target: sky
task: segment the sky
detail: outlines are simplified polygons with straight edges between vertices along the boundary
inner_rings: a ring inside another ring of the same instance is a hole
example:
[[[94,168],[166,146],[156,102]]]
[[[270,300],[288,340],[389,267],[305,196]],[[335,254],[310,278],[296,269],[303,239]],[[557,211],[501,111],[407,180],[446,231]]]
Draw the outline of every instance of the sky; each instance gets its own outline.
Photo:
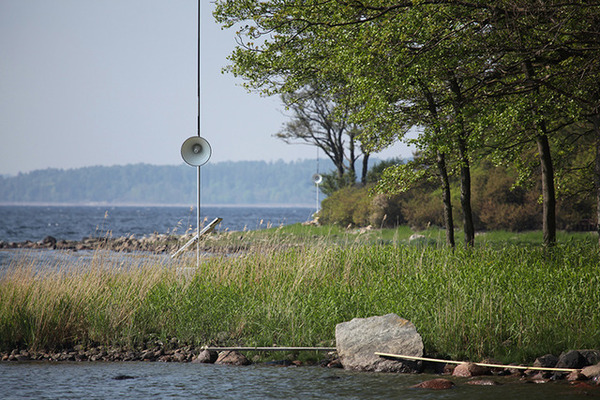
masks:
[[[212,146],[211,162],[261,160],[266,161],[312,159],[317,158],[317,148],[306,145],[289,145],[273,137],[290,118],[278,97],[265,98],[242,87],[243,80],[221,70],[228,64],[227,57],[236,45],[234,30],[222,30],[212,17],[214,5],[207,0],[201,2],[201,19],[200,104],[198,98],[198,1],[189,0],[0,0],[0,175],[10,175],[48,168],[70,169],[88,166],[145,163],[157,165],[178,165],[182,163],[180,148],[185,139],[198,133],[198,112],[200,108],[200,133]],[[410,157],[412,151],[400,143],[374,156],[379,158]]]

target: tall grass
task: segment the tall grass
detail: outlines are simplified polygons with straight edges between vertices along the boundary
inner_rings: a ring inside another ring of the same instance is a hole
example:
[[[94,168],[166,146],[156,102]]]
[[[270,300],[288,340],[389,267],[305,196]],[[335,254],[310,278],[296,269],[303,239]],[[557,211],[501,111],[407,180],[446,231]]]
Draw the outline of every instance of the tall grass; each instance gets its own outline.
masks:
[[[276,230],[265,236],[251,238],[252,246],[241,255],[208,257],[198,268],[180,263],[166,268],[150,264],[138,269],[124,269],[100,258],[86,268],[40,273],[38,267],[15,263],[0,277],[0,351],[18,347],[58,348],[81,344],[95,344],[139,346],[152,340],[168,341],[174,338],[191,345],[302,346],[335,345],[335,325],[352,318],[395,313],[412,321],[423,337],[427,353],[477,360],[490,356],[505,361],[526,361],[545,353],[559,353],[569,348],[600,348],[600,261],[597,248],[589,241],[574,241],[550,250],[524,246],[481,246],[471,250],[449,250],[440,246],[415,246],[386,244],[380,240],[366,244],[351,236],[336,242],[321,239],[303,240],[286,231]]]

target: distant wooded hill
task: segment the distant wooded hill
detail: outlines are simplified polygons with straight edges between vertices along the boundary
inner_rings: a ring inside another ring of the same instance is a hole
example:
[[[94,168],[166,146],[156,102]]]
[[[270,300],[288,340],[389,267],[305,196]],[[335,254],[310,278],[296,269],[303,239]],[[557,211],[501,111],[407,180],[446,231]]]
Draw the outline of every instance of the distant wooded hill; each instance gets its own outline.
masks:
[[[90,203],[161,204],[196,204],[196,168],[185,165],[175,166],[159,166],[143,164],[121,166],[99,166],[65,170],[59,169],[38,170],[9,177],[0,177],[0,203],[70,203],[81,204]],[[315,201],[315,188],[311,178],[316,171],[316,160],[303,160],[294,162],[282,162],[248,161],[209,163],[201,168],[202,194],[202,203],[219,205],[240,204],[266,204],[313,205]],[[329,171],[333,169],[333,164],[322,160],[320,164],[321,171]]]

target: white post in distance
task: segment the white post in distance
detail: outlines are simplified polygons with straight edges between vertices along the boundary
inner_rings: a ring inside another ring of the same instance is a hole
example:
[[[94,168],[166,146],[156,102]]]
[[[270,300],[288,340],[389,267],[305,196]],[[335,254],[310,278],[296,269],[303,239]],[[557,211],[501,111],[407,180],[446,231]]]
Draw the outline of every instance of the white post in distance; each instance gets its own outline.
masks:
[[[199,240],[201,221],[201,213],[200,209],[201,203],[201,172],[200,167],[206,163],[210,158],[212,151],[210,144],[203,138],[199,136],[193,136],[185,140],[181,148],[181,155],[184,161],[189,165],[197,167],[197,235],[195,238],[197,241],[197,265],[199,268],[200,258],[200,247]]]
[[[316,210],[315,215],[319,212],[320,207],[319,200],[319,186],[323,179],[321,175],[317,173],[312,176],[313,181],[316,186]]]

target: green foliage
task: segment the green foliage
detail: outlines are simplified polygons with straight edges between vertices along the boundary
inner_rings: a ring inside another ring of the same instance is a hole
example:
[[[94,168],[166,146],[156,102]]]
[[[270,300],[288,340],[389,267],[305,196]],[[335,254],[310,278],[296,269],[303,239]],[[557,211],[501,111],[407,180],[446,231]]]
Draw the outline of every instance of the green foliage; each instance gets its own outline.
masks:
[[[345,173],[340,177],[336,170],[331,172],[322,174],[323,181],[320,185],[320,191],[326,195],[324,196],[330,196],[337,191],[341,190],[341,189],[353,186],[356,184],[356,175],[349,172]]]
[[[366,244],[361,234],[345,234],[342,242],[329,242],[330,236],[308,240],[325,229],[298,226],[289,231],[270,230],[270,242],[233,257],[214,257],[206,259],[198,269],[184,263],[165,268],[151,265],[127,270],[99,257],[95,265],[65,273],[48,272],[42,277],[36,275],[35,266],[16,263],[0,276],[0,350],[9,351],[15,348],[63,348],[78,344],[139,346],[157,339],[165,343],[176,337],[181,345],[333,346],[335,325],[353,318],[395,313],[413,322],[424,339],[426,353],[478,361],[489,356],[507,362],[529,362],[541,354],[561,352],[573,348],[594,348],[600,339],[598,306],[600,298],[599,254],[592,240],[574,240],[547,250],[503,242],[477,246],[469,251],[432,246],[407,246],[397,239],[391,244]],[[300,242],[293,232],[303,232],[302,246],[280,246]],[[405,237],[410,233],[398,230],[393,235]]]
[[[372,226],[377,228],[388,227],[396,227],[405,222],[402,210],[399,206],[399,200],[398,196],[389,196],[381,195],[371,196],[369,187],[364,187],[350,186],[337,191],[329,197],[323,200],[321,209],[319,213],[319,222],[323,224],[334,224],[345,227],[349,226],[358,227]]]
[[[487,167],[476,169],[473,175],[473,202],[474,212],[478,219],[478,229],[521,231],[539,229],[541,225],[541,205],[539,201],[540,191],[538,186],[528,189],[522,186],[515,186],[517,178],[515,173],[504,167],[493,167],[489,164]]]
[[[352,112],[347,118],[363,128],[360,140],[369,149],[377,149],[402,138],[408,126],[420,126],[424,129],[415,141],[418,149],[437,156],[437,162],[429,165],[437,167],[445,200],[444,221],[452,225],[446,170],[464,168],[483,157],[517,168],[523,177],[539,159],[545,166],[534,170],[542,173],[544,227],[548,246],[553,244],[555,233],[554,214],[555,202],[552,150],[563,158],[573,146],[560,146],[551,150],[546,143],[556,138],[563,127],[576,123],[595,122],[592,148],[600,136],[598,56],[600,8],[579,2],[479,2],[475,5],[447,0],[432,2],[410,2],[393,5],[376,0],[356,2],[232,1],[217,1],[215,16],[226,27],[239,26],[238,36],[251,43],[237,47],[231,56],[229,71],[246,79],[248,88],[264,93],[291,93],[316,83],[349,104]],[[403,190],[420,178],[400,166],[386,175],[381,183],[384,187]],[[530,225],[528,211],[516,210],[509,201],[502,204],[501,215],[514,214],[513,225],[525,217],[524,226]],[[484,210],[485,217],[492,226],[496,217],[490,210]],[[586,143],[574,135],[571,144]],[[461,183],[466,194],[469,183],[465,178]],[[526,151],[537,144],[537,154]],[[471,236],[471,223],[464,231]],[[464,205],[463,212],[468,213],[470,208]],[[393,187],[392,181],[403,183]]]
[[[440,189],[428,179],[428,171],[415,169],[423,167],[416,160],[404,164],[392,165],[385,169],[377,186],[368,190],[339,191],[323,201],[320,222],[358,226],[391,227],[405,223],[414,228],[422,230],[432,225],[440,227],[444,226]],[[515,170],[503,166],[495,167],[490,163],[483,162],[472,169],[472,203],[476,229],[483,230],[527,231],[541,228],[540,185],[535,181],[518,185],[519,177]],[[595,221],[593,204],[595,200],[590,191],[583,191],[576,198],[566,195],[559,204],[558,213],[558,228],[563,229],[590,229]],[[458,193],[457,182],[452,182],[453,193]],[[376,194],[383,189],[396,194]],[[361,217],[356,217],[357,209],[361,210]],[[462,210],[456,208],[455,213],[460,216]],[[454,198],[453,203],[458,204],[460,199]]]
[[[329,197],[323,200],[321,209],[319,213],[319,222],[325,224],[336,224],[342,226],[365,226],[369,224],[368,213],[370,199],[369,198],[366,189],[354,186],[350,186],[338,190]]]
[[[366,179],[366,184],[375,184],[379,182],[382,178],[388,168],[392,168],[398,165],[406,164],[406,160],[399,158],[393,158],[391,159],[382,161],[377,163],[371,167],[368,171]]]

